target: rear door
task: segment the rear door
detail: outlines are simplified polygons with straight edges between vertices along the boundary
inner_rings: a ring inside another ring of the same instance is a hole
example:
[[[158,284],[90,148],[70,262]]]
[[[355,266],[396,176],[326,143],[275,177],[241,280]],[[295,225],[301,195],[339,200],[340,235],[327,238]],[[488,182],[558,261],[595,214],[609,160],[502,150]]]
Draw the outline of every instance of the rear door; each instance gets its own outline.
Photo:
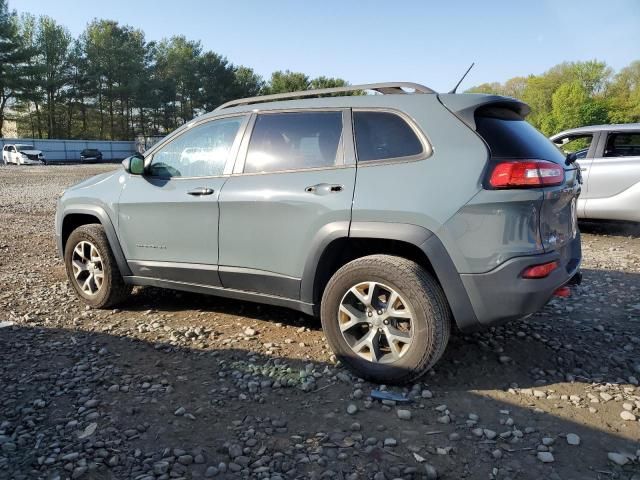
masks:
[[[224,287],[297,299],[300,295],[300,285],[306,260],[313,244],[331,228],[341,228],[348,232],[356,173],[354,161],[350,112],[346,109],[267,111],[253,114],[251,134],[245,136],[233,174],[224,185],[220,197],[220,277]]]
[[[160,279],[216,286],[220,284],[217,271],[218,257],[218,223],[219,219],[218,200],[223,185],[228,177],[225,173],[225,167],[235,158],[248,117],[244,115],[211,120],[201,123],[185,130],[153,153],[148,171],[145,175],[126,175],[118,206],[119,218],[118,224],[120,240],[134,275]]]

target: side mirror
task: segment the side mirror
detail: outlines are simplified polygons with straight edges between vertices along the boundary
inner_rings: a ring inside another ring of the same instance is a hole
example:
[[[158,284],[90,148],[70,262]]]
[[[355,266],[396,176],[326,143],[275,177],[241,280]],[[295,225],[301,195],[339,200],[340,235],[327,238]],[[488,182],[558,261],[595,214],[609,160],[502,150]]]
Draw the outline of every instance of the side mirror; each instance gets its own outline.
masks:
[[[144,157],[137,153],[133,155],[124,159],[122,162],[123,167],[125,171],[131,174],[138,175],[142,175],[144,172]]]
[[[577,155],[575,152],[571,152],[566,154],[565,163],[568,166],[574,163],[577,159]]]

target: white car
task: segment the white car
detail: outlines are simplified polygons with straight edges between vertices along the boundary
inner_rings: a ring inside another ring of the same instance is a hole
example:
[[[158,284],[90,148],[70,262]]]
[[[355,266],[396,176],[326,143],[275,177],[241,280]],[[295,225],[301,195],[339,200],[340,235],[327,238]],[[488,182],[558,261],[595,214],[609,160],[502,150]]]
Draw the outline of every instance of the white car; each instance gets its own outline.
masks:
[[[3,146],[2,156],[3,164],[8,164],[10,163],[18,165],[37,165],[46,164],[46,160],[42,151],[35,149],[33,145],[23,144],[7,144]]]

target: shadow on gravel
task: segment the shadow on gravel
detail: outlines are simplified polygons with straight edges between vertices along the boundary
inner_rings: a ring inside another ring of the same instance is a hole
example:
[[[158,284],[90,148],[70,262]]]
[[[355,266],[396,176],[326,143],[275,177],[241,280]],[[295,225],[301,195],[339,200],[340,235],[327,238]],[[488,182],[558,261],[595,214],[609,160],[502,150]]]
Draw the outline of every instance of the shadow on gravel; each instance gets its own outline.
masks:
[[[327,478],[375,478],[423,478],[429,478],[423,461],[436,468],[443,478],[560,478],[564,479],[631,478],[639,463],[616,466],[607,461],[607,451],[634,455],[638,445],[638,427],[619,420],[599,422],[613,433],[587,425],[589,401],[580,400],[575,407],[557,397],[539,400],[534,410],[532,397],[520,391],[509,393],[508,386],[518,376],[519,360],[511,366],[487,366],[483,347],[456,339],[437,368],[410,392],[411,420],[399,420],[395,408],[366,400],[374,385],[351,378],[345,370],[320,362],[307,362],[233,348],[229,349],[190,348],[91,331],[16,327],[0,328],[0,478],[136,478],[140,479],[195,478],[218,471],[217,478]],[[519,343],[513,348],[525,350],[530,363],[543,352],[530,350],[531,344]],[[537,448],[552,450],[554,463],[543,463],[537,456]],[[580,435],[580,446],[569,445],[563,436],[569,433]],[[359,407],[353,416],[345,413],[349,403]],[[469,414],[478,415],[477,424],[469,419]]]
[[[584,233],[599,235],[622,236],[627,237],[640,238],[640,223],[634,222],[587,220],[580,220],[579,225],[580,231]]]

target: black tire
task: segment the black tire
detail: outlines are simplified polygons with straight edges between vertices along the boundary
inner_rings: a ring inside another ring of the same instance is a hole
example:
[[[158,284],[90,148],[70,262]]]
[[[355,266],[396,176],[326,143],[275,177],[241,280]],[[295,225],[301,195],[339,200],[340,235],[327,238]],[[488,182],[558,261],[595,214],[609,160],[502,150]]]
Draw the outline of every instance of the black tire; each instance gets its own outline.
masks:
[[[372,255],[357,259],[346,264],[335,273],[329,281],[324,291],[321,304],[321,318],[323,329],[329,344],[337,358],[360,377],[374,382],[386,384],[401,384],[415,380],[428,371],[437,362],[444,352],[449,338],[451,327],[451,312],[442,288],[430,273],[418,264],[405,258],[387,255]],[[404,299],[413,316],[413,336],[406,352],[399,358],[391,363],[380,363],[371,361],[361,357],[352,350],[342,333],[339,326],[338,312],[343,298],[350,288],[359,283],[370,282],[377,282],[391,287]]]
[[[93,308],[112,308],[127,298],[132,290],[132,286],[125,283],[119,269],[102,226],[98,224],[88,224],[76,228],[70,235],[66,243],[64,258],[67,275],[70,283],[82,301]],[[81,241],[87,241],[94,245],[98,251],[101,258],[101,265],[104,278],[100,288],[94,295],[89,295],[82,290],[75,278],[72,263],[74,249]]]

